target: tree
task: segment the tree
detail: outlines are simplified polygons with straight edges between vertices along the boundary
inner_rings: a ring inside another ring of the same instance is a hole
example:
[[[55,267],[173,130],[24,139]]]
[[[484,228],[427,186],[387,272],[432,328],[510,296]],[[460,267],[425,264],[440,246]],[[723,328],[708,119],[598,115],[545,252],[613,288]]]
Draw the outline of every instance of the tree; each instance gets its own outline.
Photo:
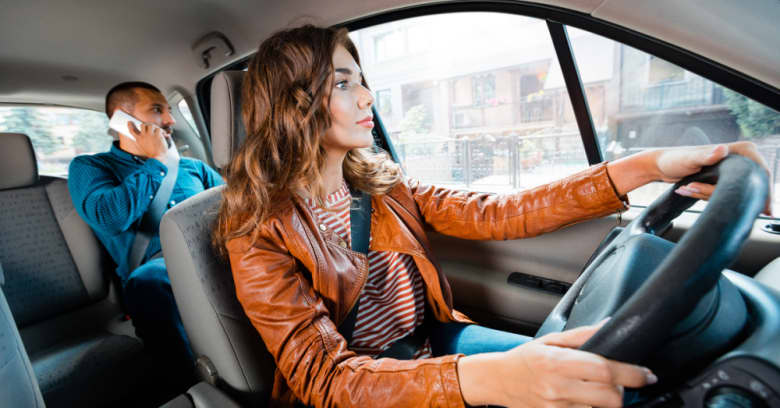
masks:
[[[87,111],[82,111],[73,119],[76,123],[76,133],[73,140],[73,144],[77,154],[107,151],[113,138],[107,134],[108,122],[106,116],[102,113]]]
[[[745,139],[760,139],[775,134],[780,133],[780,113],[748,98],[738,93],[725,89],[724,90],[727,105],[731,111],[736,116],[736,120]]]
[[[416,105],[407,110],[401,123],[400,126],[402,134],[408,137],[426,133],[430,131],[430,118],[424,105]]]
[[[50,123],[42,112],[40,108],[22,107],[10,107],[8,108],[0,108],[0,131],[23,133],[29,136],[36,151],[42,153],[50,153],[60,148],[61,141],[50,132]]]

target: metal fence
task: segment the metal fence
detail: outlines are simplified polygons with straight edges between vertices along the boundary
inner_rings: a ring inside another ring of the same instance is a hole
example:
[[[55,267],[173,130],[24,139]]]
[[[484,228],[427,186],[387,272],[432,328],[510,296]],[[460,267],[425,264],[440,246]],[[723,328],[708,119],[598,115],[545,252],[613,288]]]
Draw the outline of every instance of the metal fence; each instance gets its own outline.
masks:
[[[492,191],[528,188],[562,177],[588,165],[579,133],[566,133],[553,135],[492,137],[487,135],[476,139],[447,139],[428,142],[404,142],[395,144],[396,150],[403,165],[409,175],[431,183],[471,188],[476,186],[487,187]]]

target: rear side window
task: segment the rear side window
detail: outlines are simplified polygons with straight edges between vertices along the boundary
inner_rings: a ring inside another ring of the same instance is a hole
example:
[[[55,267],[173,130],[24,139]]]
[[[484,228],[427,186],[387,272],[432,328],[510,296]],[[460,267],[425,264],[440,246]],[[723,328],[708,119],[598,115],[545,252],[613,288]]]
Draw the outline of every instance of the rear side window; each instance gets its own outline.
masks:
[[[177,105],[179,111],[189,126],[192,131],[199,135],[199,132],[190,108],[185,99],[181,99]]]
[[[24,133],[30,137],[34,148],[38,165],[38,170],[41,175],[67,177],[69,163],[77,155],[101,152],[108,150],[113,139],[107,134],[108,124],[108,119],[105,113],[84,109],[53,107],[6,106],[0,108],[0,132]]]

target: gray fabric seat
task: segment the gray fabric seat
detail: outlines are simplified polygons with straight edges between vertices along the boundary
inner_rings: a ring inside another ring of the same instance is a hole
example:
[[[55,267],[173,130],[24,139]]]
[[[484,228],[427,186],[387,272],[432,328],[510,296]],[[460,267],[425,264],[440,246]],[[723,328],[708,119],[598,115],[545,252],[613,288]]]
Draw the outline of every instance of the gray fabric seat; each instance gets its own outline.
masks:
[[[27,135],[12,133],[0,134],[0,229],[0,260],[5,272],[4,292],[28,354],[47,406],[102,406],[122,399],[138,386],[146,366],[141,342],[132,335],[132,326],[125,321],[111,283],[107,278],[112,265],[88,226],[81,220],[73,207],[65,179],[39,176],[32,146]]]
[[[214,252],[211,243],[211,234],[221,198],[222,187],[216,187],[192,197],[166,212],[161,222],[160,237],[173,290],[184,324],[202,372],[212,370],[205,378],[243,404],[254,406],[266,402],[273,382],[274,363],[261,338],[244,313],[236,297],[230,266]],[[212,87],[212,139],[215,163],[223,167],[243,139],[243,128],[240,124],[239,108],[240,88],[243,72],[222,72],[215,77]]]
[[[44,406],[42,396],[28,357],[2,289],[4,282],[4,276],[1,264],[0,267],[0,407],[27,407],[38,408]]]

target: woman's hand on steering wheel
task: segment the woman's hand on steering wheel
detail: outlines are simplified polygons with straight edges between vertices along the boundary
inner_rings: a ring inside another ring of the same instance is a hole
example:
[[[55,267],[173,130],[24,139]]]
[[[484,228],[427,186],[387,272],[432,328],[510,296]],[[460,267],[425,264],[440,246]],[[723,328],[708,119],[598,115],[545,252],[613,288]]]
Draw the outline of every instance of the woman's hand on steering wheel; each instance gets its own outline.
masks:
[[[544,336],[505,352],[480,354],[461,358],[458,364],[462,395],[469,405],[498,404],[509,407],[584,407],[588,406],[611,407],[621,407],[623,400],[623,387],[637,388],[654,383],[658,380],[649,369],[640,366],[609,360],[595,354],[575,349],[586,342],[605,322]]]
[[[737,154],[749,158],[757,163],[771,176],[767,163],[758,151],[756,145],[751,142],[742,141],[726,144],[701,146],[686,148],[664,149],[655,151],[660,181],[675,182],[686,176],[699,172],[702,167],[712,165],[717,163],[729,154]],[[692,182],[675,190],[677,194],[707,201],[714,191],[715,186],[711,184]],[[772,199],[771,188],[772,184],[770,181],[770,193],[764,211],[766,215],[771,215],[771,205]]]
[[[684,177],[698,172],[705,166],[716,164],[729,154],[736,154],[749,158],[758,164],[770,175],[766,162],[758,151],[755,143],[744,141],[726,144],[689,147],[679,147],[666,149],[648,150],[607,163],[608,173],[619,196],[623,196],[627,193],[650,182],[657,181],[676,182]],[[708,199],[714,190],[714,186],[702,183],[690,183],[677,191],[678,194],[699,199]],[[767,215],[771,215],[772,192],[770,180],[770,192],[764,210]]]

